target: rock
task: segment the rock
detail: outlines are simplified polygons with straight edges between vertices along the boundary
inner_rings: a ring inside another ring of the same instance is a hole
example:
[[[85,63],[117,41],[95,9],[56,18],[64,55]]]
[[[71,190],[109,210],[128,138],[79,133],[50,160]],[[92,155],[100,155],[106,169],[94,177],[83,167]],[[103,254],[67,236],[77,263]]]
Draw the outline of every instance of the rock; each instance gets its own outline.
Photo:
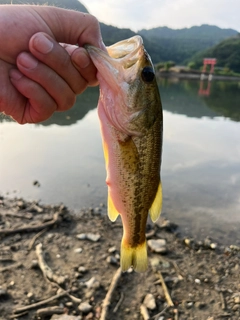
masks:
[[[95,279],[97,278],[93,277],[91,278],[83,284],[89,289],[92,288],[98,288],[100,285],[99,281]]]
[[[71,308],[73,306],[73,302],[71,301],[69,301],[65,303],[65,306],[69,308]]]
[[[114,245],[112,248],[111,246],[108,250],[109,253],[114,253],[116,251],[116,247]]]
[[[98,234],[89,233],[85,234],[86,233],[80,233],[82,234],[78,234],[77,237],[76,235],[77,239],[82,240],[89,240],[93,242],[97,242],[99,240],[101,236]]]
[[[196,284],[201,284],[201,280],[200,279],[196,279],[194,280]]]
[[[88,313],[92,310],[92,306],[87,302],[82,302],[78,307],[79,311],[83,312],[84,313]]]
[[[81,266],[78,268],[78,272],[81,273],[86,273],[87,271],[87,269],[83,266]]]
[[[153,252],[160,253],[165,253],[167,252],[166,245],[166,240],[164,239],[158,239],[156,240],[152,239],[147,241],[149,247]]]
[[[149,294],[146,295],[144,299],[143,303],[146,307],[148,309],[152,310],[156,309],[156,303],[155,299],[153,295],[149,293]]]
[[[211,249],[215,250],[217,247],[217,243],[211,243],[210,246]]]
[[[73,252],[77,253],[81,253],[82,252],[82,248],[77,248],[73,250],[75,251]]]
[[[87,239],[91,241],[96,242],[100,239],[101,236],[99,234],[95,234],[89,233],[87,235]]]
[[[118,263],[117,259],[113,256],[108,256],[106,260],[107,262],[108,263],[113,265],[117,265]]]

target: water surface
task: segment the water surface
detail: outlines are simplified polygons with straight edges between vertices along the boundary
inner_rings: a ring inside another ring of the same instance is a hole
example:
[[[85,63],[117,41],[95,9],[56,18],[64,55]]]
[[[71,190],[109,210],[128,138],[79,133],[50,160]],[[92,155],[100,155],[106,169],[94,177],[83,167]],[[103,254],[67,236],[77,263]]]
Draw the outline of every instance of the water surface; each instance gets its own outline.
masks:
[[[239,231],[240,225],[240,83],[234,82],[223,82],[201,83],[194,81],[160,80],[159,85],[164,111],[164,139],[162,173],[163,193],[164,197],[163,208],[163,215],[179,224],[181,231],[187,234],[202,237],[210,235],[216,240],[222,243],[240,243]],[[44,203],[56,203],[63,202],[71,208],[78,210],[82,207],[97,206],[102,202],[106,203],[107,189],[105,183],[105,172],[99,127],[96,109],[98,97],[98,88],[91,88],[79,96],[74,107],[67,112],[55,114],[49,121],[36,125],[27,125],[21,126],[5,118],[0,119],[0,193],[4,195],[19,196],[29,199],[40,200]],[[39,180],[40,188],[33,186],[33,180]]]

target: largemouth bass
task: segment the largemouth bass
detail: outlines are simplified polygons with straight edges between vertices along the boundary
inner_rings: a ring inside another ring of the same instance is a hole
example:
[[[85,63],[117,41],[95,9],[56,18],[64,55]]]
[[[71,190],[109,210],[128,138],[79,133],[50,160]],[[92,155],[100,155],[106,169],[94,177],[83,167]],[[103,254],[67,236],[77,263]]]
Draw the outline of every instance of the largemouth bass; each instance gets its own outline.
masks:
[[[97,76],[100,87],[100,93],[98,108],[107,175],[106,181],[108,188],[108,215],[111,221],[115,221],[120,213],[123,225],[123,236],[121,246],[121,267],[124,272],[131,266],[138,272],[147,270],[147,249],[145,231],[148,214],[155,223],[161,213],[162,199],[162,191],[160,175],[162,144],[162,133],[163,123],[161,102],[152,62],[150,57],[144,48],[142,39],[139,35],[129,39],[121,41],[107,48],[108,54],[102,50],[91,46],[85,46],[98,72]]]

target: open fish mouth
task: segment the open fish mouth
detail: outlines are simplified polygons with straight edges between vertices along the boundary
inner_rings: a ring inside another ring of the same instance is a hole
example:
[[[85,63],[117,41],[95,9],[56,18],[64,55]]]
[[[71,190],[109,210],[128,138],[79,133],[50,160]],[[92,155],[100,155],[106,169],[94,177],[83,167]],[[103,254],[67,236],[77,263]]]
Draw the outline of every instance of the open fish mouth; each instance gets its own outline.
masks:
[[[113,45],[107,47],[107,52],[95,47],[90,45],[86,45],[85,47],[99,72],[100,76],[108,83],[112,86],[122,83],[122,82],[129,83],[135,80],[143,62],[147,54],[143,46],[143,39],[139,36],[134,36],[132,38],[120,41]]]

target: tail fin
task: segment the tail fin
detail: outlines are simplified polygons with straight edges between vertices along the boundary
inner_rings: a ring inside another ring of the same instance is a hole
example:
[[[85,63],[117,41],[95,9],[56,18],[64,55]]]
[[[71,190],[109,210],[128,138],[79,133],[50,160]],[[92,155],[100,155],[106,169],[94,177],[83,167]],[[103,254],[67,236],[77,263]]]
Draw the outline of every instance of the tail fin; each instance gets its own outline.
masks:
[[[130,247],[124,243],[123,239],[122,241],[121,248],[121,268],[123,272],[128,270],[132,266],[136,272],[143,272],[147,270],[148,263],[147,258],[147,250],[146,239],[145,242],[135,247]]]

